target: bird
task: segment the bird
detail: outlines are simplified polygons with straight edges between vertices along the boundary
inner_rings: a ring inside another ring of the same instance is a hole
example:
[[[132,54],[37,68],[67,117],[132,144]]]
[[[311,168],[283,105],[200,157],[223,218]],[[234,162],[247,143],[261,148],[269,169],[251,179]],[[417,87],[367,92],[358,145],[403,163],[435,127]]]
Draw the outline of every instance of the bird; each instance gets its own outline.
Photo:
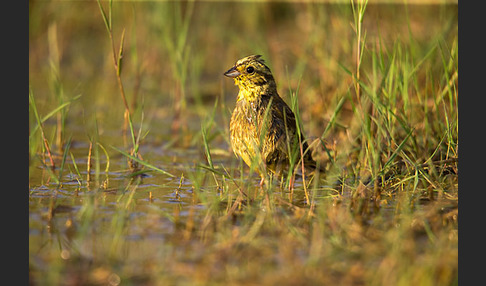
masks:
[[[316,166],[316,162],[313,158],[303,134],[298,132],[297,125],[294,112],[278,94],[275,80],[270,69],[265,63],[262,55],[251,55],[240,59],[228,70],[224,72],[225,76],[233,79],[235,84],[239,89],[235,107],[230,118],[230,139],[231,147],[236,156],[241,158],[248,166],[257,165],[257,169],[262,177],[261,186],[263,182],[265,173],[280,176],[288,171],[291,157],[296,164],[303,158],[305,169],[314,170]]]

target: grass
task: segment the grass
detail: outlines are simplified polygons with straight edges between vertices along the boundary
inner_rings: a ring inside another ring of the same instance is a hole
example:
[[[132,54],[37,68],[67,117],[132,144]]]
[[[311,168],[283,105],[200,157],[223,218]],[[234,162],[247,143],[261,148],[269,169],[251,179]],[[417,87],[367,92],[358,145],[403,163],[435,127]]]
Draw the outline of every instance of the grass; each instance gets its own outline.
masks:
[[[49,2],[30,3],[30,28],[29,159],[29,279],[35,284],[144,284],[237,285],[241,284],[432,285],[456,285],[458,281],[458,151],[457,80],[458,76],[457,5],[382,5],[360,1],[354,4],[166,2],[121,3],[108,1],[89,4]],[[279,93],[292,108],[306,138],[314,140],[327,171],[304,179],[297,176],[293,188],[289,188],[290,179],[266,177],[263,188],[259,187],[258,162],[250,169],[232,154],[229,142],[229,120],[237,91],[232,82],[221,75],[240,57],[262,52],[276,78]],[[130,139],[127,145],[123,121],[128,119]],[[138,170],[131,169],[128,160],[138,163]]]

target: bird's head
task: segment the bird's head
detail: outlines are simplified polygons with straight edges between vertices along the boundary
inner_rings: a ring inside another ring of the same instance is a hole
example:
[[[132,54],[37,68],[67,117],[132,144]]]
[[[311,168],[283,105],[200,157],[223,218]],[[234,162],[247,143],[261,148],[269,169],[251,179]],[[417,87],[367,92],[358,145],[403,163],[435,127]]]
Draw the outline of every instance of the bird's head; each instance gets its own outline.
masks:
[[[276,85],[273,76],[269,67],[265,65],[261,55],[252,55],[243,58],[237,61],[234,66],[224,73],[225,76],[233,78],[240,90],[240,94],[238,100],[243,99],[251,100],[263,92],[268,92],[270,88],[276,89]]]

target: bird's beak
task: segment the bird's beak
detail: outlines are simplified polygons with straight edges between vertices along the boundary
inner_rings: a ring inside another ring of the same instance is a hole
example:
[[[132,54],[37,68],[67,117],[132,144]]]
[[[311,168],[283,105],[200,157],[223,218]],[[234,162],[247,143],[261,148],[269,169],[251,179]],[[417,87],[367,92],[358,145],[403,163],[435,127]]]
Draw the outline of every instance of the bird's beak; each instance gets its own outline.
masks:
[[[233,67],[229,69],[229,70],[224,73],[225,76],[229,77],[234,78],[240,75],[241,74],[236,68],[236,66],[233,66]]]

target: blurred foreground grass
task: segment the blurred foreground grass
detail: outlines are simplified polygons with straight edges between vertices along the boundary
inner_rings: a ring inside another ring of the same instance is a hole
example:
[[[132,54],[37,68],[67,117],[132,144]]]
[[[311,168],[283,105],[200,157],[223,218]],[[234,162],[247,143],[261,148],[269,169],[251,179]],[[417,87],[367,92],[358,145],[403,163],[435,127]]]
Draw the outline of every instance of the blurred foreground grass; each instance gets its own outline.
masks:
[[[458,194],[457,175],[458,142],[457,87],[457,3],[427,5],[367,4],[361,28],[351,5],[317,3],[113,2],[112,26],[116,53],[125,29],[124,49],[121,74],[140,147],[143,177],[130,175],[124,153],[131,147],[123,137],[124,108],[113,67],[112,48],[97,2],[29,1],[30,160],[29,167],[29,278],[37,284],[147,284],[228,284],[457,285]],[[233,157],[228,142],[229,117],[236,98],[237,88],[221,74],[239,58],[251,54],[263,54],[275,76],[280,94],[289,103],[296,98],[306,136],[323,139],[337,148],[328,172],[289,189],[285,183],[271,183],[259,190],[257,177]],[[305,200],[304,189],[310,192],[310,201]],[[159,167],[175,177],[155,171]],[[100,2],[107,11],[109,2]]]

